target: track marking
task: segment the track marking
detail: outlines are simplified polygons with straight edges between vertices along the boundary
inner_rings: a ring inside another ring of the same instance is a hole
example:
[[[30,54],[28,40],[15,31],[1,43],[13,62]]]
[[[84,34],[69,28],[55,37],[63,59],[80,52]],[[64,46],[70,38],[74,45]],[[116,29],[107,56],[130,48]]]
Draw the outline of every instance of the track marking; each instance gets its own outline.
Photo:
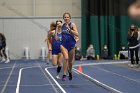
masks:
[[[99,63],[94,63],[84,64],[80,64],[83,66],[89,66],[98,65],[105,64],[103,65],[110,64],[118,64],[123,63],[121,64],[125,63],[129,63],[129,61],[125,61],[121,62],[113,62]],[[138,80],[133,79],[123,75],[121,75],[117,73],[101,68],[97,67],[95,67],[103,71],[114,74],[118,76],[122,77],[135,82],[140,83],[140,81]],[[80,66],[78,65],[73,66],[75,67]],[[131,70],[137,71],[138,70],[130,69]],[[128,67],[127,69],[129,69]]]
[[[47,86],[53,86],[51,85],[56,86],[58,85],[54,84],[41,84],[39,85],[21,85],[19,86],[30,87],[34,87]],[[82,85],[78,83],[79,84],[60,84],[64,86],[74,85],[83,86],[92,85],[94,84],[86,84]],[[13,86],[11,87],[16,86],[18,85],[16,85],[6,85],[9,86]],[[5,85],[0,85],[0,86],[4,86]]]
[[[45,70],[52,79],[61,90],[63,93],[67,93],[61,86],[54,78],[50,73],[46,67]]]
[[[4,68],[0,68],[0,70],[4,69],[8,69],[13,67],[2,67]]]
[[[26,68],[21,68],[19,72],[19,78],[18,78],[18,83],[17,83],[16,93],[19,93],[19,85],[20,85],[20,81],[21,81],[21,73],[23,69],[34,68],[34,67],[40,67],[40,66],[26,67]],[[106,62],[106,63],[89,63],[89,64],[82,64],[83,66],[88,66],[88,65],[100,65],[100,64],[119,64],[119,63],[126,63],[126,62]],[[63,93],[66,93],[66,91],[60,86],[60,84],[54,79],[54,77],[49,73],[49,71],[47,70],[48,68],[56,68],[54,66],[48,67],[44,69],[46,70],[46,72],[51,76],[51,78],[53,78],[54,81],[56,84],[63,91]],[[75,66],[78,66],[78,65],[75,65]],[[48,72],[47,71],[48,71]],[[56,82],[55,82],[56,81]],[[57,82],[57,83],[56,82]],[[51,85],[52,85],[52,84]]]
[[[3,87],[1,92],[0,93],[4,93],[4,92],[9,81],[12,74],[16,64],[15,62],[14,64],[11,71],[10,72],[10,73],[4,85],[4,87]]]
[[[16,93],[19,93],[19,85],[20,87],[21,76],[22,70],[30,68],[34,68],[39,66],[31,66],[33,67],[29,67],[21,68],[19,72],[17,84],[16,91]]]
[[[124,75],[119,74],[112,71],[107,70],[99,67],[95,67],[98,69],[112,74],[116,75],[120,77],[122,77],[131,81],[133,81],[139,83],[140,83],[140,81],[138,80],[133,79],[128,77]]]
[[[55,86],[54,87],[54,83],[53,85],[51,81],[49,78],[43,70],[40,64],[38,63],[39,66],[41,70],[44,75],[48,80],[52,87],[56,93],[59,93]]]
[[[80,65],[84,66],[97,65],[101,65],[106,64],[104,65],[109,64],[118,64],[123,63],[121,64],[125,63],[129,63],[129,61],[125,61],[119,62],[115,61],[117,62],[107,62],[95,63],[89,63],[77,64],[73,66],[76,67]]]
[[[38,68],[36,67],[40,68],[41,66],[39,64],[38,66],[26,67],[20,69],[17,83],[16,92],[17,93],[19,93],[19,89],[21,88],[19,88],[21,80],[21,75],[23,70],[33,68]],[[54,84],[52,84],[48,77],[45,75],[45,76],[48,80],[51,86],[52,86],[56,93],[59,93],[55,87],[54,88]],[[44,71],[43,74],[45,74]],[[37,62],[37,61],[36,60],[36,62]],[[42,71],[42,70],[41,69],[41,71]]]
[[[21,73],[23,69],[24,68],[20,69],[18,79],[16,90],[16,93],[19,93],[19,87],[21,79]]]
[[[102,87],[112,92],[113,93],[124,93],[120,91],[105,84],[100,82],[100,81],[97,80],[93,78],[86,74],[79,72],[77,69],[73,68],[73,69],[75,73],[79,73],[93,82]]]

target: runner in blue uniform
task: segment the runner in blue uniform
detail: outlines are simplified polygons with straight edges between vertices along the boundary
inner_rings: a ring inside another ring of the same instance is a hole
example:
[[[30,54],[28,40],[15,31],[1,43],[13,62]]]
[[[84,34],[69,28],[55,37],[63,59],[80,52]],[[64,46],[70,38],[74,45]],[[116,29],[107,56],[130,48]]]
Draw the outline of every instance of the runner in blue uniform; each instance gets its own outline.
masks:
[[[52,39],[52,63],[54,66],[58,65],[57,70],[57,74],[56,78],[59,79],[60,79],[59,74],[61,70],[62,66],[62,54],[60,48],[61,43],[62,39],[61,32],[62,28],[61,30],[62,26],[62,21],[61,20],[57,20],[56,23],[56,30],[51,31],[49,34],[50,37],[51,35]]]
[[[70,13],[67,12],[63,14],[63,18],[65,22],[62,26],[62,41],[61,45],[60,49],[61,47],[61,52],[63,53],[64,59],[65,61],[63,67],[64,67],[64,71],[62,79],[64,82],[66,79],[66,74],[68,69],[69,76],[69,80],[72,80],[72,66],[74,62],[75,54],[75,45],[78,40],[79,40],[78,35],[79,35],[78,32],[76,25],[70,21],[71,17]]]
[[[54,22],[53,21],[50,25],[50,29],[47,34],[47,39],[46,37],[45,41],[47,44],[48,51],[47,56],[47,64],[49,64],[52,51],[52,37],[48,34],[52,32],[50,31],[54,31],[56,28],[56,23]]]

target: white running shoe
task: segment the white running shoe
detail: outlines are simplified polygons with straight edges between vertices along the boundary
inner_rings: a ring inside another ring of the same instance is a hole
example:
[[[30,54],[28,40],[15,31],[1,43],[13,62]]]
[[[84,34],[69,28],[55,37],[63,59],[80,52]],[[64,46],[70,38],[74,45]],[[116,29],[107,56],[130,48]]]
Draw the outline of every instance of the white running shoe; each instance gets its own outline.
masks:
[[[2,62],[6,61],[5,57],[4,59],[3,57],[1,61]]]
[[[57,74],[56,79],[61,79],[59,75],[58,76]]]
[[[134,64],[134,67],[139,68],[139,64]]]
[[[132,69],[134,66],[134,64],[128,64],[128,67],[129,65]]]
[[[8,58],[5,62],[5,63],[9,63],[10,61]]]

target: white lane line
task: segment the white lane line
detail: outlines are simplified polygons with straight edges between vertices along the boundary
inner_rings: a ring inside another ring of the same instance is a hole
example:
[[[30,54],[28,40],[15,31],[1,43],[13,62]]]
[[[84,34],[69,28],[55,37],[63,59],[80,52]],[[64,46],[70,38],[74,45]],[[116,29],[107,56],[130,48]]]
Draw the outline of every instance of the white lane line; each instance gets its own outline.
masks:
[[[51,85],[56,86],[58,85],[54,84],[50,84],[46,83],[48,84],[44,84],[34,85],[19,85],[22,87],[40,87],[43,86],[41,87],[46,86],[53,86]],[[60,84],[64,86],[76,85],[81,86],[92,85],[94,84],[86,84],[82,85],[78,83],[79,84]],[[8,86],[13,87],[18,86],[16,85],[9,85],[11,84],[7,85],[8,88]],[[0,85],[0,87],[4,86],[5,85]]]
[[[15,62],[14,64],[11,71],[10,72],[10,73],[7,79],[1,92],[0,93],[4,93],[4,92],[9,81],[12,74],[16,64]]]
[[[47,69],[54,68],[58,67],[56,66],[50,66],[52,67],[47,67]]]
[[[41,70],[44,75],[48,80],[55,92],[55,93],[59,93],[57,89],[51,81],[50,79],[46,74],[42,68],[40,67]],[[55,83],[55,85],[56,85],[56,84]]]
[[[122,77],[131,81],[133,81],[139,83],[140,83],[140,81],[135,79],[130,78],[124,75],[119,74],[112,71],[107,70],[102,68],[96,67],[96,68],[105,72],[106,72],[116,75],[120,77]]]
[[[59,93],[57,89],[51,81],[51,80],[46,74],[46,73],[39,63],[38,64],[40,68],[40,69],[44,75],[48,80],[55,92],[55,93]]]
[[[20,86],[21,80],[22,71],[26,69],[34,68],[38,68],[36,67],[40,68],[40,66],[32,66],[30,67],[25,67],[20,69],[18,77],[17,85],[15,86],[17,86],[16,89],[16,93],[19,93]],[[48,68],[52,68],[54,67],[50,67]],[[53,86],[53,84],[50,85]]]
[[[31,87],[36,86],[34,87],[41,86],[53,86],[50,84],[41,84],[37,85],[19,85],[22,86],[26,86]],[[9,86],[18,86],[16,85],[6,85]],[[0,86],[4,86],[5,85],[0,85]],[[57,84],[52,84],[55,85]]]
[[[33,67],[29,67],[21,68],[19,72],[18,80],[17,84],[16,93],[19,93],[19,89],[21,78],[21,74],[23,69],[33,68],[36,67],[41,67],[39,66],[31,66]],[[125,61],[123,62],[113,62],[99,63],[92,63],[86,64],[82,64],[83,66],[94,65],[107,64],[114,64],[125,63],[129,61]],[[51,79],[52,77],[54,81],[57,85],[63,92],[63,93],[67,93],[60,85],[53,77],[49,72],[47,69],[48,68],[54,68],[56,67],[53,66],[45,68],[46,72],[50,75]],[[74,65],[77,66],[79,65]],[[2,67],[2,69],[3,69],[3,68]]]
[[[130,61],[125,61],[119,62],[115,61],[117,62],[105,62],[93,63],[86,63],[80,64],[80,65],[81,65],[84,66],[96,65],[100,65],[113,64],[119,64],[123,63],[121,64],[126,63],[130,63]],[[79,65],[79,63],[78,65],[77,63],[75,66],[74,64],[74,67],[79,66]]]
[[[13,67],[2,67],[4,68],[0,68],[0,70],[4,69],[8,69]]]
[[[105,84],[100,82],[100,81],[97,80],[93,78],[86,74],[79,72],[77,69],[73,68],[73,69],[75,73],[79,73],[93,82],[102,87],[112,92],[113,93],[124,93],[120,91]]]
[[[37,62],[38,65],[40,69],[49,82],[54,90],[56,92],[54,93],[59,93],[57,89],[51,81],[51,80],[46,74],[46,73],[42,67],[39,63],[39,61],[34,61]],[[52,65],[51,67],[53,67]]]
[[[76,67],[80,65],[85,66],[96,65],[100,65],[113,64],[119,64],[130,63],[130,61],[124,61],[118,62],[120,61],[115,61],[113,62],[105,62],[93,63],[84,63],[80,64],[76,64],[72,67]],[[49,68],[47,69],[52,68],[56,68],[58,66],[51,66],[46,68]]]
[[[12,67],[3,67],[3,68],[0,68],[0,70],[3,70],[4,69],[12,68]],[[15,68],[23,68],[24,66],[15,66]],[[38,67],[38,66],[34,66],[34,67]],[[33,66],[32,66],[33,67]]]
[[[120,75],[120,74],[102,68],[99,68],[99,67],[95,67],[103,71],[108,72],[108,73],[111,73],[115,75],[128,79],[128,80],[134,81],[138,83],[140,83],[140,81],[139,80],[133,79],[123,75]],[[106,65],[106,64],[121,64],[122,63],[123,64],[123,63],[129,63],[129,61],[122,61],[122,62],[89,63],[89,64],[81,64],[83,66],[101,65],[102,64]],[[80,66],[79,65],[76,65],[74,67]],[[133,70],[133,69],[130,69],[130,70]],[[135,71],[137,71],[136,69]],[[129,69],[129,68],[128,69]]]
[[[21,73],[23,69],[24,68],[20,69],[18,79],[16,90],[16,93],[19,93],[19,89],[21,78]]]
[[[52,79],[61,90],[63,93],[67,93],[61,86],[54,78],[50,73],[46,67],[45,70]]]
[[[19,93],[19,88],[21,80],[22,70],[30,68],[34,68],[39,66],[31,66],[33,67],[29,67],[21,68],[19,72],[17,84],[16,91],[16,93]]]

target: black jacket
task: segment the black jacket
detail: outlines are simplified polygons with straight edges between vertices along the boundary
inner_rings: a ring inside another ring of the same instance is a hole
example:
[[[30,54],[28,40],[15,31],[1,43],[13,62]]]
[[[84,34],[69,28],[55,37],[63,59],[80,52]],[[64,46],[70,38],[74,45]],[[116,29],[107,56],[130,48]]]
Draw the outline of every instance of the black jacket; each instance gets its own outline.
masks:
[[[138,43],[138,39],[137,41],[138,35],[138,33],[136,32],[134,32],[133,36],[128,35],[128,39],[127,37],[128,41],[128,46],[131,47],[136,46]]]

